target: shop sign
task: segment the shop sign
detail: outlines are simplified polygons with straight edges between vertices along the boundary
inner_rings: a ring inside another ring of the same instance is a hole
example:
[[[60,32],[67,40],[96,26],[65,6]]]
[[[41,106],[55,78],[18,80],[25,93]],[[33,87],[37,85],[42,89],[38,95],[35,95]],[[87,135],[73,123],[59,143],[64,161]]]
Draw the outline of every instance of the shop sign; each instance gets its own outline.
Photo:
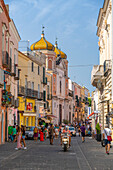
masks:
[[[33,107],[33,103],[31,103],[27,102],[27,109],[28,111],[32,111]]]

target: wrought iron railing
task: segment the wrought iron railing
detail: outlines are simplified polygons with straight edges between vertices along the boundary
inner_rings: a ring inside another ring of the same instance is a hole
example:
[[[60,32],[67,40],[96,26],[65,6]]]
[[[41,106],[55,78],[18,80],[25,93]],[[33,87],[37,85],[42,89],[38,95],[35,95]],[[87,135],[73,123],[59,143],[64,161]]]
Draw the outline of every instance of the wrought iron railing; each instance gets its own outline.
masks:
[[[11,71],[12,61],[12,60],[9,56],[8,52],[7,51],[3,51],[2,54],[2,63],[3,67],[4,67],[10,71]]]

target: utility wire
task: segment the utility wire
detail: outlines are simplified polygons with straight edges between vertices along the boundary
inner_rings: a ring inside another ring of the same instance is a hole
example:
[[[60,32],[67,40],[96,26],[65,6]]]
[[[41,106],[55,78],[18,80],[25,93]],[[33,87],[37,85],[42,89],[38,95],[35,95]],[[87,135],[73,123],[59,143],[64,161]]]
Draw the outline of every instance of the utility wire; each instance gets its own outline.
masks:
[[[93,64],[90,64],[86,65],[71,65],[68,67],[89,67],[95,65]]]

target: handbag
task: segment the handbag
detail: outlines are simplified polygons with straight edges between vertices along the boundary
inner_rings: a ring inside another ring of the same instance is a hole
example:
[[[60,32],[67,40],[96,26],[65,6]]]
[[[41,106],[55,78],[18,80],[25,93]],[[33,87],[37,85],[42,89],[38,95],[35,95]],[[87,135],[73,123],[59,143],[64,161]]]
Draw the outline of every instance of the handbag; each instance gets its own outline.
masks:
[[[107,139],[108,141],[112,141],[112,140],[111,136],[108,136],[105,130],[104,128],[105,133],[106,133]]]
[[[108,141],[112,141],[112,140],[111,136],[107,136]]]

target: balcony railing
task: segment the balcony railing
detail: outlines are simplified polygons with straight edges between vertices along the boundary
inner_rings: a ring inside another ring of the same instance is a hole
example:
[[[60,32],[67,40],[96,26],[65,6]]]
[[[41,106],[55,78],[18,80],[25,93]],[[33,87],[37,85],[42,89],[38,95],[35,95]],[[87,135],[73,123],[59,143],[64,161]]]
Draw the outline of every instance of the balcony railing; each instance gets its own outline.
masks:
[[[104,76],[106,76],[107,71],[110,70],[111,70],[112,66],[111,60],[105,60],[104,63]]]
[[[19,80],[19,70],[16,66],[16,74],[14,78],[15,80]]]
[[[91,73],[91,84],[96,87],[97,87],[97,84],[98,80],[101,80],[104,74],[103,65],[94,65]]]
[[[40,100],[43,100],[43,92],[39,92],[35,90],[33,90],[29,88],[26,89],[25,87],[21,86],[19,86],[18,90],[18,94],[21,95],[28,97],[33,98]]]
[[[16,65],[14,64],[13,63],[11,71],[11,75],[14,76],[16,75]]]
[[[51,100],[52,98],[52,94],[48,94],[47,96],[47,100]]]
[[[25,87],[21,86],[18,86],[18,94],[24,96],[25,96]]]
[[[2,54],[2,63],[3,67],[4,67],[9,71],[11,71],[12,61],[10,57],[9,56],[8,52],[7,51],[3,51]]]
[[[3,87],[4,83],[4,72],[0,67],[0,87]]]

